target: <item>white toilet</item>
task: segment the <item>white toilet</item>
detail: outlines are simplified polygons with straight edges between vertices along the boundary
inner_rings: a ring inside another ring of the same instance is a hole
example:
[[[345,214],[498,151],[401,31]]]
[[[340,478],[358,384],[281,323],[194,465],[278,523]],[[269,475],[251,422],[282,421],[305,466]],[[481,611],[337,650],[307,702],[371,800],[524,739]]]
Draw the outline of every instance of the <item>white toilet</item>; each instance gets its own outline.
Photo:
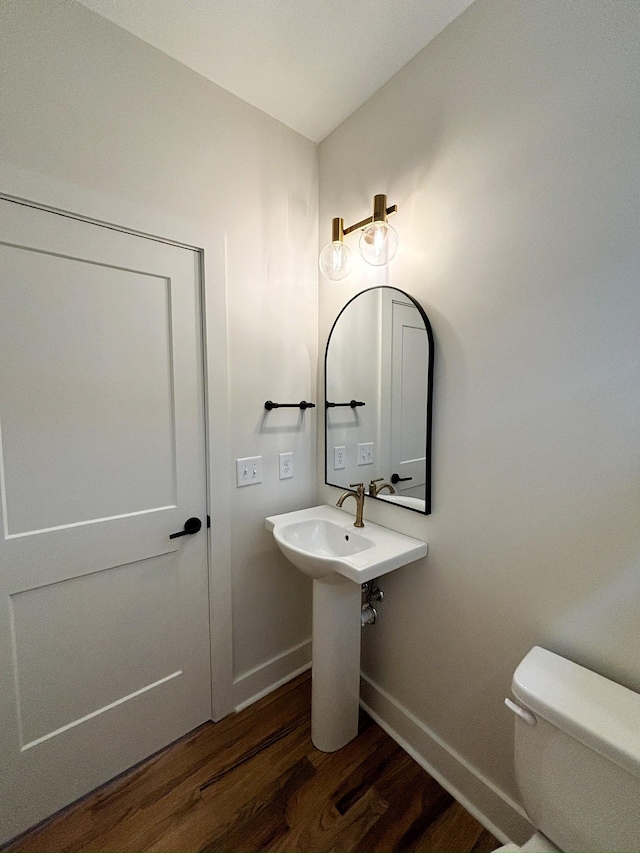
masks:
[[[499,851],[619,851],[640,851],[640,695],[542,648],[534,647],[521,662],[513,676],[512,691],[518,703],[504,700],[515,713],[515,766],[517,783],[529,818],[538,831],[524,846],[504,845]]]

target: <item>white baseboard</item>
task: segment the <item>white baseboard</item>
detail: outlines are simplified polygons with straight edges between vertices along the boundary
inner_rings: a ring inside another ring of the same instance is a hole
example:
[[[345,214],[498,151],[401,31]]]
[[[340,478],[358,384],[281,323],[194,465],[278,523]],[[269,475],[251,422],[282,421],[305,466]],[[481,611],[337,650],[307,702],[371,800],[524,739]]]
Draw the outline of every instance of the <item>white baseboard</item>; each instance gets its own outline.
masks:
[[[504,843],[522,843],[532,835],[534,831],[522,808],[461,756],[396,700],[363,674],[361,680],[361,706],[396,742],[491,832]]]
[[[311,639],[309,638],[268,661],[234,679],[233,688],[233,705],[236,712],[242,710],[310,668],[311,664]]]

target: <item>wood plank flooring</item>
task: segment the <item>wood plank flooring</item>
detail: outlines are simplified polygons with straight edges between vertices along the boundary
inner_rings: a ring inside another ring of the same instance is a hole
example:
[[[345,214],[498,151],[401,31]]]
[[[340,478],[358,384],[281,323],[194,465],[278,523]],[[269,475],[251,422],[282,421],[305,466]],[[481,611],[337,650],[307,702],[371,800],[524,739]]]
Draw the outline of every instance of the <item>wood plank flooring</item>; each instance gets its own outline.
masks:
[[[328,754],[315,750],[310,739],[310,677],[308,672],[238,714],[232,715],[219,723],[209,723],[71,806],[2,849],[27,853],[71,851],[183,851],[234,851],[297,851],[306,852],[389,851],[451,851],[482,853],[495,849],[500,843],[363,712],[358,737],[339,752]]]

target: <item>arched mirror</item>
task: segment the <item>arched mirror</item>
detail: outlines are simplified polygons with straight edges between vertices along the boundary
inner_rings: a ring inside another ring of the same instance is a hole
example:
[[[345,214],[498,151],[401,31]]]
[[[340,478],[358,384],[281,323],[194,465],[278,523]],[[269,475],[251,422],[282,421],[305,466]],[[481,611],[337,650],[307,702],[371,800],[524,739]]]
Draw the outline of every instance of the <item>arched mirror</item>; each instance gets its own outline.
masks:
[[[362,292],[345,305],[334,323],[328,339],[325,355],[325,467],[327,484],[347,489],[352,483],[363,482],[369,496],[427,514],[431,513],[431,434],[434,344],[430,323],[422,307],[406,292],[382,285]]]

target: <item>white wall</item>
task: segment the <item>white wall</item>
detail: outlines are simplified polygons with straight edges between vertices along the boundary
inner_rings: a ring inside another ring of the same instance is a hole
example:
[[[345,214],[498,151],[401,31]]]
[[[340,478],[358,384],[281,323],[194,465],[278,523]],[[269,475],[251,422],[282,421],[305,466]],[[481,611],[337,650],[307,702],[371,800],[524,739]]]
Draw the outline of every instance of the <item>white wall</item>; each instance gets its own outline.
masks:
[[[317,150],[312,143],[71,0],[2,0],[0,7],[0,117],[0,190],[204,248],[209,327],[212,428],[213,539],[214,664],[228,686],[216,700],[220,714],[309,659],[308,645],[263,669],[264,664],[308,640],[310,633],[310,584],[280,556],[263,524],[264,516],[315,502],[315,413],[264,412],[266,398],[282,402],[315,398],[316,330]],[[265,484],[235,489],[235,457],[264,455]],[[295,479],[279,482],[276,456],[283,451],[295,451]],[[233,618],[233,672],[227,667]]]
[[[364,516],[429,541],[429,558],[384,579],[385,598],[376,629],[365,632],[363,655],[367,701],[426,753],[445,769],[447,750],[455,752],[459,788],[507,834],[523,833],[492,795],[518,800],[512,769],[512,720],[502,703],[516,664],[535,643],[640,690],[640,349],[638,99],[640,68],[638,5],[636,1],[479,0],[320,145],[320,233],[336,215],[348,224],[365,216],[375,193],[384,192],[400,209],[394,220],[402,245],[388,272],[388,284],[407,290],[424,306],[432,322],[436,345],[433,439],[433,514],[428,517],[370,502]],[[363,263],[346,283],[320,282],[320,347],[335,315],[349,297],[373,282]],[[335,503],[338,491],[321,485],[322,500]],[[474,784],[475,775],[489,783],[488,789]]]

